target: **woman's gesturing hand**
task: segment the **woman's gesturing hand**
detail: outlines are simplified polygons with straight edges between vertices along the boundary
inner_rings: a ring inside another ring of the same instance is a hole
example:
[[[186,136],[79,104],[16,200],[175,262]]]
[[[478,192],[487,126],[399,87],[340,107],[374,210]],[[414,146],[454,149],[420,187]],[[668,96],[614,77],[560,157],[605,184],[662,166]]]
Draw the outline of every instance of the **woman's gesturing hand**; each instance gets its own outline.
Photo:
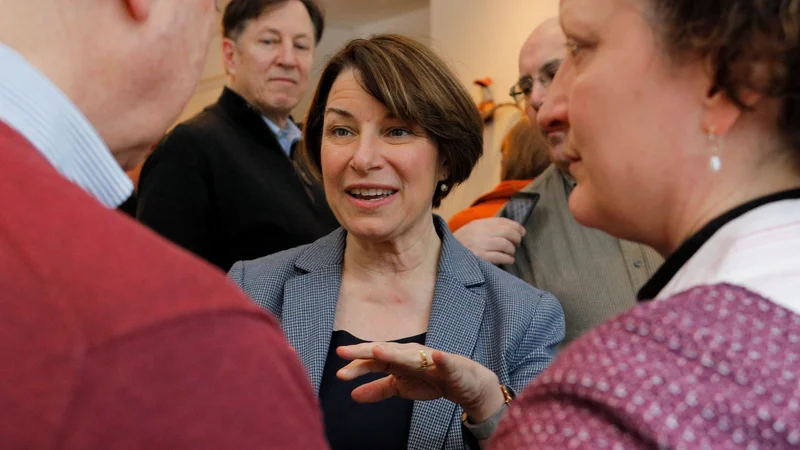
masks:
[[[387,377],[365,384],[352,391],[353,400],[364,403],[377,402],[396,396],[411,400],[432,400],[442,397],[460,405],[475,424],[488,418],[503,406],[504,400],[497,376],[489,369],[476,362],[462,356],[431,349],[418,344],[380,343],[366,343],[356,345],[339,347],[336,352],[340,357],[353,361],[336,373],[340,379],[349,381],[368,373],[388,373]]]

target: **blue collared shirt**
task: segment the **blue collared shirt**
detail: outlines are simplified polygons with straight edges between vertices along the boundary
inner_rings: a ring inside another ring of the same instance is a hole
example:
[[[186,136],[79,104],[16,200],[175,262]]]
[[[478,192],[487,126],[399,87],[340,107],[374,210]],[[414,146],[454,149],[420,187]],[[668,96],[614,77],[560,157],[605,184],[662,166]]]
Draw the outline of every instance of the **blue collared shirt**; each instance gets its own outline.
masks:
[[[275,135],[284,152],[289,156],[291,155],[291,151],[293,144],[302,139],[302,133],[298,126],[290,119],[287,120],[286,126],[282,129],[276,124],[267,118],[262,116],[264,120]]]
[[[133,184],[114,158],[102,139],[91,124],[66,95],[37,69],[12,49],[0,43],[0,114],[0,120],[22,135],[66,178],[86,191],[108,208],[115,208],[124,202],[133,193]]]

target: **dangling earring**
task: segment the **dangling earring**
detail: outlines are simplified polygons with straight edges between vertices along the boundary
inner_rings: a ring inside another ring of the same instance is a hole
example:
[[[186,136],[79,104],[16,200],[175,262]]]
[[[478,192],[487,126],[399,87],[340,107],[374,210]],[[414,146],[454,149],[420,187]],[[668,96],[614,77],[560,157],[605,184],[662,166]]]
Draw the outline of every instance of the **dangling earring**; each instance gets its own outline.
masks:
[[[447,191],[449,188],[447,184],[443,183],[441,183],[440,186],[440,190],[443,192],[447,192]]]
[[[709,161],[709,166],[712,172],[717,173],[721,170],[721,159],[720,154],[722,150],[723,145],[723,141],[722,137],[715,134],[715,130],[713,126],[710,126],[708,132],[708,137],[711,147],[711,155]]]

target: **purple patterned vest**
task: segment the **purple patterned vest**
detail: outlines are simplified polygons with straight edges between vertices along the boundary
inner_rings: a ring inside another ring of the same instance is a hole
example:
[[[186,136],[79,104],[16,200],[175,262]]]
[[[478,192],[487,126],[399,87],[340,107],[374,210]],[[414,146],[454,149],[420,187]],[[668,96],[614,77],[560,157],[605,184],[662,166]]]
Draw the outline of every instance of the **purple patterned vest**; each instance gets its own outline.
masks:
[[[631,449],[656,448],[695,449],[775,449],[800,448],[800,316],[741,287],[721,284],[697,287],[664,301],[655,302],[639,307],[604,324],[573,343],[553,363],[516,401],[491,441],[492,450],[547,449]]]

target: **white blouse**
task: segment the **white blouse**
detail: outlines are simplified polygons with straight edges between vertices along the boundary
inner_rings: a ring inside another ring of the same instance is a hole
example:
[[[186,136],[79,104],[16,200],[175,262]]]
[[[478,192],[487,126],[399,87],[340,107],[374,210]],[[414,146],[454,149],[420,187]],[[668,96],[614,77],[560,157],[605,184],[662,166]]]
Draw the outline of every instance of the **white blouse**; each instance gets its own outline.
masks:
[[[661,300],[698,285],[722,283],[729,283],[744,287],[774,302],[800,314],[800,199],[791,199],[766,204],[750,211],[724,225],[707,241],[698,250],[659,293],[656,299]]]

